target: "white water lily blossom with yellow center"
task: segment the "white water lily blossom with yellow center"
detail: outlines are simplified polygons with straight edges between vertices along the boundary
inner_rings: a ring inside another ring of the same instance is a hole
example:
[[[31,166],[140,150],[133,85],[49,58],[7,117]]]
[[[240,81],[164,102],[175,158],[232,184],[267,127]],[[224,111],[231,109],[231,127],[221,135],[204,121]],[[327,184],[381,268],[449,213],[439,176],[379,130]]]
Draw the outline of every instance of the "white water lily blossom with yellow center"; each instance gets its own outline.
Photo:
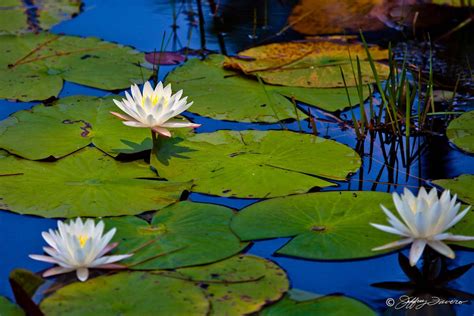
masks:
[[[121,269],[126,267],[115,263],[133,255],[131,254],[104,256],[109,252],[116,247],[118,243],[109,243],[116,232],[115,228],[111,229],[103,236],[104,225],[103,220],[96,224],[92,219],[88,219],[84,222],[79,218],[75,221],[73,220],[68,224],[58,221],[58,230],[50,230],[41,234],[50,247],[44,247],[43,250],[50,256],[42,255],[30,255],[30,258],[44,262],[53,263],[59,265],[44,272],[43,276],[46,277],[69,272],[76,271],[77,277],[80,281],[87,281],[89,274],[88,268],[107,269]]]
[[[404,188],[404,193],[400,195],[393,193],[393,201],[401,220],[397,217],[385,207],[381,205],[382,209],[387,216],[388,221],[392,226],[388,226],[372,223],[370,224],[376,228],[385,232],[402,236],[403,239],[373,249],[374,251],[394,248],[412,243],[410,251],[409,258],[411,266],[415,266],[427,245],[439,253],[449,258],[453,259],[455,255],[454,251],[442,241],[465,241],[474,240],[474,236],[455,235],[445,232],[459,222],[470,211],[470,206],[458,213],[461,207],[461,203],[456,203],[457,195],[451,196],[449,190],[444,191],[439,199],[435,187],[429,193],[422,187],[416,197],[408,189]]]
[[[176,116],[187,110],[194,102],[187,103],[187,97],[181,98],[184,91],[180,90],[173,95],[170,83],[164,88],[162,82],[158,83],[154,90],[150,83],[146,82],[143,88],[143,95],[137,85],[131,85],[131,95],[127,92],[125,92],[126,97],[122,101],[114,100],[115,103],[125,114],[114,112],[110,113],[123,120],[125,125],[135,127],[150,128],[153,132],[166,137],[172,137],[168,128],[195,128],[201,125],[179,120],[171,120]]]

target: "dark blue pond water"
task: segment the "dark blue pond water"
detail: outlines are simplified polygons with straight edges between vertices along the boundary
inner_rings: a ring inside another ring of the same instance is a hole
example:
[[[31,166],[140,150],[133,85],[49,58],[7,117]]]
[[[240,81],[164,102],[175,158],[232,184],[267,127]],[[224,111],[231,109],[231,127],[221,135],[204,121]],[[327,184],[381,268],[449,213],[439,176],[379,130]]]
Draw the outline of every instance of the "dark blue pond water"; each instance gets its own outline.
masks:
[[[412,162],[408,164],[403,161],[400,147],[390,142],[382,135],[366,140],[362,146],[357,144],[354,132],[348,125],[333,117],[313,108],[312,112],[315,117],[319,135],[330,138],[356,149],[363,158],[363,167],[347,181],[327,190],[374,190],[386,192],[400,191],[406,186],[413,188],[429,184],[428,180],[442,178],[452,178],[464,173],[474,173],[474,157],[464,154],[452,147],[444,136],[436,136],[412,139],[411,143],[422,144],[411,149]],[[142,51],[159,50],[164,32],[172,36],[167,50],[178,50],[186,46],[196,49],[202,48],[198,27],[191,20],[198,18],[185,13],[189,11],[188,5],[176,6],[178,28],[172,33],[173,15],[172,1],[164,0],[90,0],[85,2],[84,11],[77,18],[62,23],[53,28],[52,32],[83,36],[94,36],[132,46]],[[402,292],[383,290],[372,287],[372,283],[388,281],[403,281],[407,279],[398,265],[396,253],[365,260],[336,262],[311,261],[271,255],[286,242],[287,238],[255,242],[247,252],[274,260],[287,271],[293,287],[320,294],[340,293],[359,299],[381,313],[386,309],[385,300],[391,297],[398,297]],[[28,254],[39,252],[44,243],[40,235],[42,231],[56,226],[56,221],[0,211],[0,254],[0,294],[13,298],[7,281],[9,272],[15,268],[24,268],[35,271],[45,269],[49,265],[28,259]],[[224,35],[224,46],[219,44],[208,6],[204,6],[206,22],[205,48],[218,52],[225,50],[231,54],[265,39],[269,39],[285,25],[289,7],[276,2],[268,8],[268,27],[257,28],[254,40],[252,23],[253,1],[221,1],[221,10],[229,16]],[[280,125],[264,125],[217,121],[187,113],[188,118],[203,125],[196,132],[208,132],[224,129],[259,129],[281,129]],[[251,204],[257,200],[231,199],[192,193],[190,199],[197,202],[216,203],[239,209]],[[111,93],[66,82],[59,97],[80,94],[103,96]],[[453,288],[474,294],[474,268],[459,279],[449,285]],[[16,103],[0,99],[0,119],[4,118],[16,111],[32,107],[35,103]],[[458,250],[456,259],[451,262],[453,267],[474,262],[474,252]],[[455,308],[458,315],[473,315],[474,306],[464,305]],[[160,70],[160,80],[174,67],[162,66]],[[285,123],[285,129],[300,130],[296,122]],[[308,121],[302,121],[301,130],[311,133]],[[396,152],[392,159],[384,159],[384,152]],[[296,37],[289,32],[283,36]],[[306,110],[305,105],[300,105],[301,109]],[[340,117],[348,116],[345,112]]]

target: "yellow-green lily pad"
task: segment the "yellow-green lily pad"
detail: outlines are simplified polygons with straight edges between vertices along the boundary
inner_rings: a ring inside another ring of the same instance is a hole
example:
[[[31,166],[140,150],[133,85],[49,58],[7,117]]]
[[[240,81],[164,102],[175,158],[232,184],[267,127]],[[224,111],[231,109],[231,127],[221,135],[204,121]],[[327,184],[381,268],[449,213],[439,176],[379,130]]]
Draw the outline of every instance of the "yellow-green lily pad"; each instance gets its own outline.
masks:
[[[150,223],[135,216],[105,219],[106,227],[115,227],[117,232],[113,239],[119,243],[117,251],[123,253],[134,253],[134,255],[123,262],[132,269],[172,269],[180,267],[205,264],[221,260],[236,254],[245,248],[249,244],[240,241],[230,228],[230,222],[234,214],[232,210],[226,207],[210,204],[195,203],[184,201],[165,208],[156,213]]]
[[[451,142],[455,144],[459,148],[469,153],[474,153],[474,110],[469,112],[465,113],[450,122],[446,130],[447,136]]]
[[[29,214],[48,217],[107,216],[129,215],[138,214],[147,211],[160,209],[179,200],[184,190],[190,190],[191,183],[160,181],[145,162],[119,162],[95,148],[89,147],[55,162],[37,162],[18,158],[0,150],[0,208],[22,214]]]
[[[19,36],[7,35],[0,36],[0,98],[15,99],[23,101],[42,100],[57,96],[62,88],[64,80],[105,90],[125,89],[134,83],[141,83],[152,75],[151,70],[141,69],[139,62],[143,60],[144,55],[129,47],[103,41],[96,38],[82,38],[78,37],[45,33],[29,34]]]
[[[24,316],[25,314],[23,310],[20,307],[13,303],[8,300],[7,298],[0,296],[0,315],[3,316]]]
[[[185,138],[176,137],[162,141],[158,151],[152,154],[151,162],[160,176],[173,181],[194,181],[193,191],[214,195],[251,198],[273,197],[306,192],[314,187],[326,187],[336,185],[327,179],[344,181],[349,173],[354,172],[359,168],[361,161],[357,153],[350,148],[337,142],[312,135],[285,131],[220,131],[212,133],[204,133]]]

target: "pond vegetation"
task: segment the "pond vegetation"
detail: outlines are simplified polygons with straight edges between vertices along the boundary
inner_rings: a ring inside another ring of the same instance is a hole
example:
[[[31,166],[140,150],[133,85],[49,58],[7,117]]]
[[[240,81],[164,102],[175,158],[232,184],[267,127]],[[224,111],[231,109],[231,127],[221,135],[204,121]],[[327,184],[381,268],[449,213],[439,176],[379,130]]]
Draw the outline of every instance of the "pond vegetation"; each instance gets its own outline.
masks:
[[[474,169],[472,16],[472,4],[464,0],[382,1],[240,1],[142,0],[135,2],[86,0],[37,1],[5,0],[0,3],[0,248],[5,255],[0,270],[0,315],[340,315],[414,314],[472,315],[474,225],[473,204]],[[405,303],[408,296],[434,304]]]

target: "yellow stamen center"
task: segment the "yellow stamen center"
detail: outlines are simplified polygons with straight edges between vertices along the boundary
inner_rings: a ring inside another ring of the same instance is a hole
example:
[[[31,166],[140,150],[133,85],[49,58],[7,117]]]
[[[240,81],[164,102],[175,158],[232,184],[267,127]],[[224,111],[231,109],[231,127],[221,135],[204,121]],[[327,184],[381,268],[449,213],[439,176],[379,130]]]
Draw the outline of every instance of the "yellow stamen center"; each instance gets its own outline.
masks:
[[[83,248],[84,247],[86,243],[89,238],[89,237],[84,235],[80,235],[79,237],[78,235],[78,240],[81,248]]]

